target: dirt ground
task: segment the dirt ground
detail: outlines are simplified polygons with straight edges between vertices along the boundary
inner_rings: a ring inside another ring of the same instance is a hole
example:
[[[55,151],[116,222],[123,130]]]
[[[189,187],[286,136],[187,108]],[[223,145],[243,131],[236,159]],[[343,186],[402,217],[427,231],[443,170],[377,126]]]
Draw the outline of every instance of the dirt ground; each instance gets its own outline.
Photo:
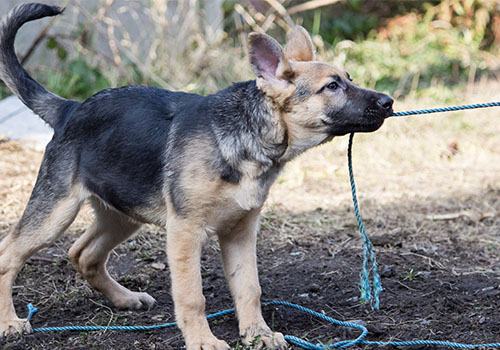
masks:
[[[381,130],[371,135],[356,135],[354,146],[354,166],[361,208],[367,230],[374,243],[382,278],[381,310],[375,312],[360,302],[358,285],[362,259],[361,239],[356,226],[351,203],[345,156],[347,137],[335,139],[330,143],[306,153],[288,167],[273,189],[262,219],[258,255],[263,301],[284,300],[302,305],[341,320],[362,322],[369,330],[368,340],[397,340],[430,339],[472,343],[500,343],[500,108],[487,110],[388,120]],[[14,289],[14,302],[19,315],[26,315],[26,304],[33,303],[39,310],[32,322],[33,327],[73,325],[151,325],[173,321],[173,307],[170,295],[169,273],[164,250],[166,231],[148,225],[136,236],[115,250],[109,262],[110,273],[128,288],[149,292],[159,302],[154,309],[142,312],[126,312],[117,310],[98,293],[90,288],[67,259],[67,250],[91,218],[91,213],[87,208],[59,242],[30,259],[18,277]],[[183,345],[179,329],[171,328],[157,331],[137,332],[78,332],[42,333],[0,340],[3,349],[180,349]],[[5,141],[0,143],[0,234],[6,234],[21,213],[33,185],[42,154],[22,144]],[[265,318],[274,330],[325,344],[356,337],[355,331],[329,325],[293,310],[280,307],[265,307]],[[222,270],[217,243],[212,237],[205,249],[202,270],[208,313],[233,307]],[[211,321],[212,331],[236,348],[240,347],[235,316],[229,315]],[[462,103],[499,100],[500,84],[491,84],[479,86],[456,98]],[[410,101],[396,105],[396,110],[436,106],[435,101]]]

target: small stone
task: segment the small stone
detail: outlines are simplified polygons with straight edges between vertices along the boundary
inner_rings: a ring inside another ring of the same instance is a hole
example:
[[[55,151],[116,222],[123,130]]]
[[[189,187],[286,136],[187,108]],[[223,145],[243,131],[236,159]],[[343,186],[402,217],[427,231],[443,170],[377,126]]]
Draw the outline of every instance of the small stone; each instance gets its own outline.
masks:
[[[383,267],[381,274],[382,277],[387,277],[385,278],[392,277],[395,275],[395,269],[393,265],[387,265]]]
[[[320,291],[320,286],[318,284],[314,283],[309,287],[309,292],[314,293],[318,293],[316,292]]]
[[[164,263],[158,262],[160,263],[154,263],[150,266],[153,268],[157,270],[163,270],[167,267],[166,266]]]

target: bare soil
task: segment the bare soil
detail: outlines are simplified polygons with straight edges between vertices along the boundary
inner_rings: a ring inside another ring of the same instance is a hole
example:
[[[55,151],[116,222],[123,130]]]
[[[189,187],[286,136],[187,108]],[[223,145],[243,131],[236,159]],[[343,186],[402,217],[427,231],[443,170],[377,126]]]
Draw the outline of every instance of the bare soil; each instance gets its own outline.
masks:
[[[361,262],[360,240],[355,228],[342,219],[353,214],[348,207],[335,212],[320,210],[298,214],[282,212],[270,212],[264,220],[259,247],[259,266],[264,300],[285,300],[305,306],[342,320],[360,320],[369,328],[369,340],[439,339],[470,343],[495,342],[499,340],[500,276],[498,244],[485,245],[474,238],[474,230],[500,232],[500,220],[491,218],[476,223],[465,217],[450,221],[433,222],[425,218],[431,203],[412,204],[412,212],[421,219],[407,221],[398,214],[405,209],[405,204],[377,209],[385,215],[383,222],[371,219],[365,221],[371,231],[382,273],[383,290],[380,311],[374,311],[359,301],[358,281]],[[162,271],[152,267],[154,263],[165,263],[164,232],[149,229],[116,250],[109,264],[113,275],[128,288],[145,291],[157,298],[158,304],[153,310],[141,312],[124,312],[116,310],[99,294],[91,289],[67,260],[66,253],[73,239],[63,238],[56,247],[48,249],[30,260],[17,280],[14,294],[16,309],[25,314],[27,303],[33,302],[39,309],[32,323],[34,327],[73,325],[147,325],[171,322],[173,313],[168,268]],[[38,333],[2,343],[7,349],[60,349],[87,348],[114,349],[120,347],[135,349],[177,349],[183,346],[179,330],[173,329],[143,332],[86,332]],[[355,337],[355,332],[320,322],[296,311],[278,307],[266,307],[265,318],[276,330],[325,344]],[[215,242],[211,242],[206,248],[203,263],[204,293],[207,297],[207,311],[213,312],[232,307]],[[464,204],[475,205],[486,200],[490,204],[500,206],[500,192],[498,188],[463,200],[445,199],[440,204],[443,212],[460,211]],[[233,315],[211,321],[213,332],[236,346],[238,340],[237,323]],[[276,237],[271,227],[291,224],[298,225],[303,234],[285,240]],[[457,228],[471,232],[470,240],[455,235]],[[450,234],[448,239],[436,238],[435,232]],[[329,227],[319,232],[313,229],[319,223]]]
[[[361,208],[367,230],[373,241],[382,277],[381,310],[373,311],[359,300],[359,274],[362,262],[362,247],[351,207],[349,187],[345,167],[345,139],[339,139],[324,147],[309,152],[288,168],[274,188],[264,212],[258,244],[258,260],[264,301],[284,300],[302,305],[341,320],[362,322],[369,330],[368,340],[397,340],[430,339],[472,343],[500,342],[500,122],[498,110],[437,119],[389,121],[380,132],[354,139],[354,167],[357,177]],[[119,311],[86,283],[67,259],[67,251],[77,235],[81,234],[91,215],[86,208],[79,219],[56,245],[41,252],[28,261],[15,283],[14,298],[16,309],[20,315],[26,315],[26,304],[33,303],[39,310],[32,321],[33,327],[76,325],[151,325],[173,321],[173,305],[171,300],[169,274],[164,249],[166,231],[148,225],[136,236],[114,250],[108,265],[112,275],[127,288],[149,292],[159,302],[153,310],[139,312]],[[0,340],[0,347],[7,349],[178,349],[184,346],[179,330],[172,328],[156,331],[129,332],[115,331],[40,333]],[[5,141],[0,144],[0,234],[6,234],[21,213],[34,181],[41,154],[17,143]],[[356,337],[357,332],[327,324],[295,311],[281,307],[264,307],[265,318],[273,328],[282,332],[325,344]],[[202,271],[208,314],[233,306],[223,274],[216,240],[211,238],[204,251]],[[236,348],[241,348],[234,314],[211,320],[212,331]],[[451,142],[457,142],[456,152]]]

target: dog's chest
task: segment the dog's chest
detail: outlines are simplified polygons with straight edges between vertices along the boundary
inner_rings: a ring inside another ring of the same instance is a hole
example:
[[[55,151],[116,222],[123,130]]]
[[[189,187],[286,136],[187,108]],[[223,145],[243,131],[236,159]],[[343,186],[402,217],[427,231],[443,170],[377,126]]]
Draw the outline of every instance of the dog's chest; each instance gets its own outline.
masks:
[[[246,179],[227,192],[217,200],[217,204],[212,207],[207,219],[205,229],[208,235],[213,232],[224,235],[233,231],[236,226],[250,213],[255,210],[260,210],[264,203],[267,197],[269,186],[264,187],[257,181],[253,181]]]
[[[251,179],[242,179],[239,184],[237,188],[233,190],[232,197],[233,200],[238,207],[246,211],[253,209],[260,208],[264,203],[267,198],[269,187],[270,186],[264,187],[258,181]]]
[[[242,169],[242,176],[239,182],[232,190],[232,198],[237,205],[244,210],[250,210],[262,207],[267,198],[271,186],[278,175],[280,170],[279,168],[269,168],[263,171],[259,165],[251,162],[243,163],[240,169]]]

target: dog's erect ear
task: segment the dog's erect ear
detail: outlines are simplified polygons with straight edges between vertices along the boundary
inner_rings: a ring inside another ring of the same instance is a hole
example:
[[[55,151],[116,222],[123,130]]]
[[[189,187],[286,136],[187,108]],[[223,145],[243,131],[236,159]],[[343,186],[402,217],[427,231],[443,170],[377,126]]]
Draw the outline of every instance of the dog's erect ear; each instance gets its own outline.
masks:
[[[289,59],[297,61],[312,61],[316,60],[315,50],[310,36],[308,32],[301,26],[296,26],[291,29],[287,36],[287,42],[285,50],[285,56]]]
[[[273,38],[268,35],[254,32],[249,34],[248,40],[249,54],[253,70],[257,77],[268,81],[272,81],[276,79],[287,80],[291,71],[291,68],[288,61],[284,55],[280,44]]]
[[[269,96],[279,105],[283,105],[286,101],[293,93],[295,89],[295,85],[291,81],[295,75],[289,61],[284,54],[280,44],[274,39],[268,35],[253,32],[249,34],[248,41],[249,54],[252,67],[257,77],[256,81],[258,88],[265,92]]]

